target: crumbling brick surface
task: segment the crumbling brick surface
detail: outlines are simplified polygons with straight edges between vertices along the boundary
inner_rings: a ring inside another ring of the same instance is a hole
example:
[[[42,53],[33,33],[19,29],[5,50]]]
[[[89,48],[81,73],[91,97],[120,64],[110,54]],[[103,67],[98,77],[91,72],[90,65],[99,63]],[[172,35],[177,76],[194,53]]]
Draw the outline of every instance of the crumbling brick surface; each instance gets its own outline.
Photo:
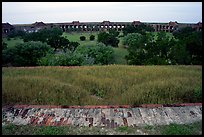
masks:
[[[53,106],[45,105],[47,106],[31,105],[22,105],[6,106],[2,107],[2,126],[7,124],[12,123],[16,125],[23,125],[46,126],[71,126],[69,125],[76,126],[81,126],[94,127],[92,126],[114,128],[120,126],[140,126],[149,124],[150,125],[167,125],[171,123],[177,123],[179,124],[190,123],[202,120],[202,103],[189,103],[187,104],[167,104],[163,105],[157,104],[138,105],[132,106],[128,105],[112,106]]]

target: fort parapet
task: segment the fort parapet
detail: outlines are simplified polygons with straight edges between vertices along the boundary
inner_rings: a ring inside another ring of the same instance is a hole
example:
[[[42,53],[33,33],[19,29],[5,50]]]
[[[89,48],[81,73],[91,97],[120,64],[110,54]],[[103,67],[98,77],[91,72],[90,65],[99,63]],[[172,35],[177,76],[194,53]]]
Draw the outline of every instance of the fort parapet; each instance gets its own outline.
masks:
[[[171,21],[167,23],[153,23],[136,21],[130,22],[112,22],[108,21],[98,22],[87,22],[71,21],[73,22],[57,23],[50,23],[36,22],[32,24],[14,24],[12,25],[8,23],[2,23],[2,35],[6,35],[7,34],[11,31],[15,29],[16,30],[21,30],[27,32],[36,32],[41,29],[44,28],[50,28],[57,27],[62,29],[64,31],[62,32],[81,31],[101,31],[113,29],[119,31],[120,31],[124,28],[129,25],[132,25],[136,27],[142,23],[146,25],[149,25],[153,27],[155,32],[163,31],[168,32],[172,32],[181,28],[186,27],[191,27],[197,30],[197,31],[201,31],[202,29],[202,24],[201,22],[195,23],[183,23],[173,22]]]

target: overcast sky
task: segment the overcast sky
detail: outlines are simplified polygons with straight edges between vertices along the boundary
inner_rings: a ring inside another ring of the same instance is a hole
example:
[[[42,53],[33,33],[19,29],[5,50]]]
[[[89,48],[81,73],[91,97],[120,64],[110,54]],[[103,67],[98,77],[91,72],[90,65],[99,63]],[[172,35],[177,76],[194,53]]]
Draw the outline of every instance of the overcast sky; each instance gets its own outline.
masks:
[[[101,22],[106,20],[114,22],[130,22],[134,21],[149,22],[163,22],[176,21],[180,23],[196,23],[202,20],[202,2],[2,2],[2,22],[8,22],[11,24],[22,24],[33,23],[37,21],[42,21],[45,23],[70,22],[74,21],[87,22]]]

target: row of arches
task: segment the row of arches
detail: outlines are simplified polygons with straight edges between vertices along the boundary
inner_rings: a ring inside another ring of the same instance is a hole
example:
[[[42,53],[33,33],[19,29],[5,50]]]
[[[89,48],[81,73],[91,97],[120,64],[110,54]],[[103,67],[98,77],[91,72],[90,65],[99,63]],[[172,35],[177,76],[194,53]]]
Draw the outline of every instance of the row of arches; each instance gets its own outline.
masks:
[[[125,28],[126,25],[122,24],[124,25],[119,24],[119,25],[114,24],[116,25],[95,25],[97,24],[91,25],[84,24],[82,25],[60,25],[60,28],[64,31],[77,31],[75,30],[84,31],[94,31],[105,30],[116,29],[114,30],[120,31],[124,28]]]

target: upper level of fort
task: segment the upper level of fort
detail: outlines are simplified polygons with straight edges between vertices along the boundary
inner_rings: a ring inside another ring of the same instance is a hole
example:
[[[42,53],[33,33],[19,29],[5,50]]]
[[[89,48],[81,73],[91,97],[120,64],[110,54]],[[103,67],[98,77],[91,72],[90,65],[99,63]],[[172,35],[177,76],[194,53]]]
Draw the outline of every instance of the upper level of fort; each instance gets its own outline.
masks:
[[[132,25],[136,27],[137,26],[143,23],[143,24],[152,26],[153,27],[155,32],[162,31],[168,32],[172,32],[181,28],[186,27],[191,27],[197,30],[197,31],[201,31],[202,29],[202,22],[194,23],[184,23],[172,22],[172,21],[165,23],[158,23],[142,22],[138,21],[128,22],[112,22],[108,21],[98,22],[87,22],[71,21],[73,22],[55,23],[50,23],[36,22],[32,24],[14,24],[12,25],[8,23],[2,23],[2,34],[4,35],[8,33],[14,29],[16,30],[20,30],[28,32],[36,32],[41,29],[44,28],[49,28],[58,27],[62,29],[64,31],[62,32],[79,31],[101,31],[105,30],[114,29],[118,31],[120,31],[128,25]]]

